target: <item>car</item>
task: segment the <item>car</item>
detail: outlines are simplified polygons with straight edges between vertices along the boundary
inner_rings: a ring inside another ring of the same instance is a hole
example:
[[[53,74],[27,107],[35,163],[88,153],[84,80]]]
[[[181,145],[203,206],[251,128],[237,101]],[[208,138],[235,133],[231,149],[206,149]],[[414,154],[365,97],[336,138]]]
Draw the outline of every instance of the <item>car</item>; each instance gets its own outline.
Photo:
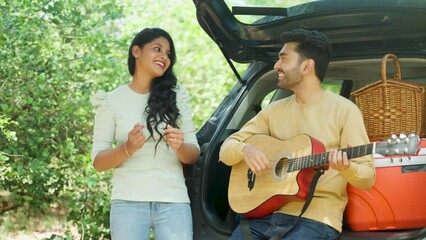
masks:
[[[398,57],[401,68],[402,80],[423,86],[426,82],[426,2],[422,0],[334,0],[306,1],[302,4],[284,7],[278,6],[233,6],[230,0],[193,0],[196,8],[196,16],[201,27],[219,47],[235,75],[235,84],[211,116],[196,134],[202,151],[197,164],[186,166],[186,180],[191,201],[194,223],[194,240],[215,240],[228,239],[238,223],[238,214],[229,206],[228,193],[231,168],[219,161],[219,150],[224,140],[233,133],[237,131],[263,108],[271,102],[292,95],[289,91],[276,89],[277,74],[273,66],[283,45],[279,38],[282,32],[298,28],[320,31],[330,38],[333,49],[332,59],[322,86],[356,102],[352,93],[376,82],[381,79],[381,64],[383,56],[390,53]],[[343,230],[340,239],[426,239],[426,221],[424,216],[412,216],[407,212],[408,218],[418,222],[415,228],[396,228],[355,231],[348,226],[347,222],[343,222]],[[408,207],[417,205],[425,212],[426,194],[413,195],[413,201],[404,202]],[[416,192],[423,192],[425,182],[414,182],[410,186],[400,186]],[[247,69],[240,75],[234,63],[248,63]],[[395,70],[390,60],[387,64],[389,73]],[[425,179],[425,164],[422,164],[421,177]],[[242,17],[247,17],[251,22],[242,22]],[[239,4],[243,1],[233,1]],[[404,199],[411,199],[407,195]]]

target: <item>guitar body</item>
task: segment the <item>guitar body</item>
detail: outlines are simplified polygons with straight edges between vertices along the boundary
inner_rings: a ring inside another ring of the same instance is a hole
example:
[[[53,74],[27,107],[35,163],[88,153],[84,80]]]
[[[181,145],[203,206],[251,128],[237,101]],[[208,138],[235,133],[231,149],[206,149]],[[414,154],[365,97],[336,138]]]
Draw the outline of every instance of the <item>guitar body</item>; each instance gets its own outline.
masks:
[[[303,201],[306,197],[315,172],[314,168],[308,168],[298,171],[293,171],[287,172],[286,163],[282,169],[278,171],[280,165],[287,159],[306,156],[318,153],[325,152],[325,148],[322,143],[306,134],[302,134],[285,141],[279,140],[267,135],[253,135],[245,141],[263,152],[272,164],[271,172],[265,172],[255,175],[250,175],[250,171],[244,160],[236,165],[232,166],[230,177],[228,193],[228,198],[230,206],[235,212],[249,218],[259,218],[270,214],[288,202],[293,201]],[[250,186],[248,181],[255,176]]]
[[[243,215],[249,218],[259,218],[270,214],[288,202],[293,201],[304,201],[306,198],[317,167],[327,165],[329,153],[325,152],[325,147],[321,142],[305,134],[302,134],[285,141],[280,140],[267,135],[258,134],[250,137],[245,142],[253,145],[265,154],[272,166],[270,172],[263,172],[257,175],[252,173],[244,160],[233,166],[231,170],[228,192],[228,198],[230,206],[235,212]],[[341,149],[340,150],[346,153],[349,160],[355,158],[372,154],[377,153],[384,155],[404,155],[417,154],[419,151],[419,145],[420,137],[414,134],[407,136],[404,135],[399,138],[393,137],[378,143],[370,143],[363,145]]]

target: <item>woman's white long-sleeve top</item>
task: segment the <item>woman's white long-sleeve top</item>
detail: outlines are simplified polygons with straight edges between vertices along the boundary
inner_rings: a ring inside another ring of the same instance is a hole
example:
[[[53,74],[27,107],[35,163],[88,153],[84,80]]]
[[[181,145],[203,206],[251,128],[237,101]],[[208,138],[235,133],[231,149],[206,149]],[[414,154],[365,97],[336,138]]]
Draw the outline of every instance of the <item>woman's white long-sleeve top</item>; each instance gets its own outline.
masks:
[[[113,169],[112,187],[112,199],[117,199],[133,201],[158,202],[189,203],[182,166],[180,161],[173,150],[167,146],[163,139],[155,149],[156,142],[151,137],[144,145],[129,158],[124,161],[117,167]],[[122,144],[127,141],[127,133],[139,122],[146,126],[146,118],[145,108],[147,104],[149,93],[145,94],[136,93],[125,84],[110,92],[99,91],[92,97],[92,103],[96,110],[93,138],[93,144],[91,156],[92,161],[100,151],[106,150]],[[182,86],[175,87],[177,105],[181,115],[177,123],[179,128],[183,131],[185,143],[194,145],[199,148],[196,136],[196,131],[193,124],[192,113],[188,102],[189,96]],[[142,131],[147,139],[150,135],[146,127]],[[155,134],[156,141],[160,136]],[[161,128],[167,127],[165,122]]]

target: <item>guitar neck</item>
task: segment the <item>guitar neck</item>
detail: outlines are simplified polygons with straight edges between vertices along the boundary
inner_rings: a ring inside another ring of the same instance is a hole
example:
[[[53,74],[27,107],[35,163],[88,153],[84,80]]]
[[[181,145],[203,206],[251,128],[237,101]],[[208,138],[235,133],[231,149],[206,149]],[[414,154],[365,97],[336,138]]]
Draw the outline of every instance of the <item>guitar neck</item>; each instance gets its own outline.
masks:
[[[320,153],[307,156],[300,157],[288,159],[289,169],[288,167],[288,172],[301,170],[308,168],[322,166],[328,163],[329,151],[324,153]],[[368,155],[375,153],[375,143],[368,144],[359,146],[341,149],[342,152],[346,152],[349,159],[360,157]]]

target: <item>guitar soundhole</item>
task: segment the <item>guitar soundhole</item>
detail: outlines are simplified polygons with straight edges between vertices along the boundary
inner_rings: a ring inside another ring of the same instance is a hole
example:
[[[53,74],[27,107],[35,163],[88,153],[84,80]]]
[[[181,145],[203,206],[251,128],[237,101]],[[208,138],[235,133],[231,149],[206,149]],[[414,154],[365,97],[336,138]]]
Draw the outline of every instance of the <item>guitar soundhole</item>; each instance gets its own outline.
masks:
[[[281,177],[279,178],[284,178],[286,175],[288,171],[289,165],[289,159],[285,157],[279,160],[278,161],[275,168],[275,172],[276,176]]]

